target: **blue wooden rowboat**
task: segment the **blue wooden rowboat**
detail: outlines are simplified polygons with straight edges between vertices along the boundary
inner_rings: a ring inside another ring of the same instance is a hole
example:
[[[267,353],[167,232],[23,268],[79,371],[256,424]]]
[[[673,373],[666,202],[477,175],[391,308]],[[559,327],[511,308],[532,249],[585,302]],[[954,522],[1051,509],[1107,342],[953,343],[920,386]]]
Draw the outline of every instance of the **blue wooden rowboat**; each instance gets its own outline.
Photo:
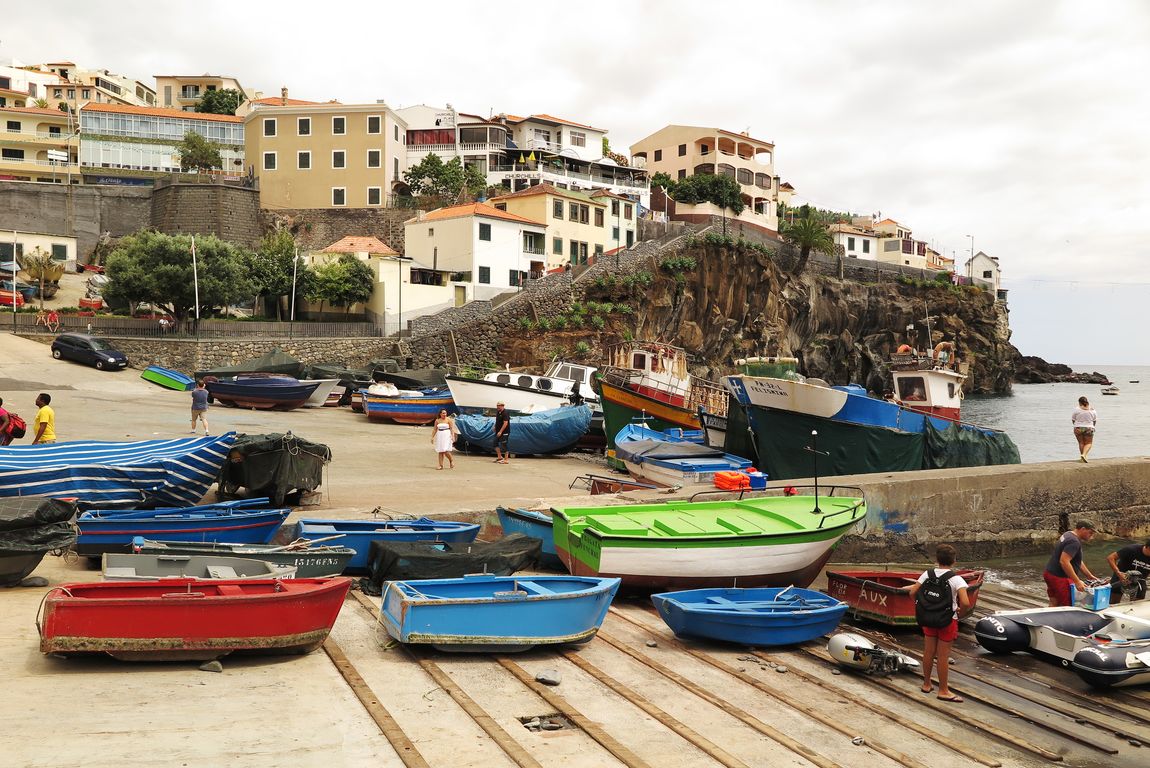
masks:
[[[74,549],[79,555],[94,556],[109,552],[126,552],[134,537],[157,538],[172,541],[186,541],[199,542],[224,541],[265,544],[269,542],[290,513],[290,509],[252,509],[205,505],[186,509],[163,509],[127,512],[119,511],[92,510],[82,513],[76,521],[80,532]]]
[[[300,519],[297,536],[304,539],[316,539],[340,536],[339,543],[355,550],[356,554],[347,564],[345,572],[369,570],[370,541],[375,540],[400,541],[412,542],[417,541],[469,542],[475,540],[480,528],[478,524],[422,518],[414,520],[344,520]]]
[[[618,578],[559,576],[498,576],[476,574],[457,579],[437,579],[388,582],[382,601],[381,620],[388,633],[399,642],[431,645],[443,651],[485,651],[518,652],[540,645],[587,642],[597,633],[620,583]]]
[[[365,391],[361,390],[363,409],[370,420],[390,421],[401,424],[424,425],[432,423],[437,417],[441,409],[446,409],[449,414],[454,415],[458,412],[449,390],[445,388],[432,388],[420,390],[402,391],[389,387],[396,394],[385,394],[371,391],[381,385],[373,385]]]
[[[847,604],[815,590],[787,587],[783,588],[709,588],[654,594],[651,598],[661,617],[676,635],[719,640],[754,646],[771,646],[801,643],[825,635],[835,629],[848,608]]]
[[[195,380],[191,377],[174,370],[153,365],[145,369],[141,374],[141,378],[167,388],[179,391],[188,391],[194,387]]]
[[[713,484],[715,472],[747,470],[753,465],[749,460],[703,445],[704,436],[701,430],[680,430],[655,431],[642,424],[631,423],[625,426],[615,437],[615,457],[622,461],[633,477],[664,486],[699,484]]]
[[[319,381],[302,382],[292,377],[272,375],[241,374],[230,380],[213,380],[206,382],[209,395],[226,405],[243,408],[289,410],[302,406],[320,385]]]
[[[497,511],[504,535],[519,533],[542,540],[542,554],[538,564],[542,567],[562,572],[567,571],[556,551],[553,535],[553,523],[549,514],[525,509],[510,509],[500,506]]]

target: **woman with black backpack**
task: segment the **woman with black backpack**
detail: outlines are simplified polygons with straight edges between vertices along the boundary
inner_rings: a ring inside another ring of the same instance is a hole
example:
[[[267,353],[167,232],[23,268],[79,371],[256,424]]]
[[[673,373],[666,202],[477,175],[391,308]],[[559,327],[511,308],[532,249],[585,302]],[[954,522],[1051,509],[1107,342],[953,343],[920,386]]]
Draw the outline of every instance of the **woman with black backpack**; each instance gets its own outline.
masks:
[[[906,591],[916,599],[916,619],[924,634],[923,680],[922,693],[933,692],[932,671],[937,658],[939,686],[937,699],[960,704],[964,699],[948,690],[948,681],[950,648],[958,634],[958,619],[971,611],[966,581],[955,573],[956,551],[952,545],[944,544],[936,548],[936,568],[928,569]]]

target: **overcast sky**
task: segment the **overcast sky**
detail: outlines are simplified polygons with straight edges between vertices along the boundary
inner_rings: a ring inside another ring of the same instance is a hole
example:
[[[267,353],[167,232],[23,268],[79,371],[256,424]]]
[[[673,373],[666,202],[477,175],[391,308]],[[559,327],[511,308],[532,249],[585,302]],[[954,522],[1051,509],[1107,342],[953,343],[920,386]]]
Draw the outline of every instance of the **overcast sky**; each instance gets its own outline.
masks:
[[[894,218],[963,265],[973,248],[999,258],[1010,297],[1013,342],[1023,351],[1052,361],[1150,365],[1150,335],[1144,332],[1150,299],[1150,84],[1150,2],[1115,0],[1101,4],[1049,0],[885,1],[694,2],[466,3],[297,2],[57,2],[49,8],[23,3],[6,8],[0,32],[0,62],[68,60],[147,81],[159,74],[222,74],[237,77],[245,88],[273,95],[286,85],[294,98],[358,103],[385,99],[392,108],[423,103],[478,113],[548,113],[607,129],[616,152],[670,122],[720,127],[776,143],[776,172],[796,188],[802,203]]]

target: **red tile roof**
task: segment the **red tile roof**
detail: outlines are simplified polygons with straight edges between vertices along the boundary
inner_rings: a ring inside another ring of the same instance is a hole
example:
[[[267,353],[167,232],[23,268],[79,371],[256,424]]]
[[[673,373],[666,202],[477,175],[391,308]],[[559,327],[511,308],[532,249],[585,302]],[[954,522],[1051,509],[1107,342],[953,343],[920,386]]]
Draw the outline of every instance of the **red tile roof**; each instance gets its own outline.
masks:
[[[319,251],[323,253],[366,253],[376,255],[400,255],[395,250],[374,236],[347,236]]]
[[[433,221],[468,216],[481,216],[500,219],[520,223],[525,223],[543,227],[544,223],[498,209],[485,203],[472,203],[437,209],[426,214],[420,221]]]
[[[285,106],[283,97],[273,97],[264,98],[249,100],[249,103],[273,106]],[[289,98],[285,101],[287,106],[316,105],[322,104],[322,102],[318,102]]]
[[[244,118],[231,115],[223,115],[207,113],[188,112],[176,109],[172,109],[96,103],[91,102],[81,108],[80,112],[98,112],[154,116],[236,123],[242,123]]]
[[[37,114],[42,114],[48,116],[55,116],[66,120],[67,114],[57,109],[32,107],[0,107],[0,110],[7,112],[17,112]]]
[[[596,131],[601,131],[604,129],[599,129],[589,125],[576,122],[553,116],[543,113],[540,113],[525,117],[508,114],[501,115],[509,122],[518,123],[534,119],[564,124]]]
[[[556,195],[585,202],[589,201],[601,205],[605,204],[592,199],[592,195],[581,191],[577,192],[556,187],[550,183],[544,183],[531,186],[525,189],[491,198],[492,201],[546,194]]]

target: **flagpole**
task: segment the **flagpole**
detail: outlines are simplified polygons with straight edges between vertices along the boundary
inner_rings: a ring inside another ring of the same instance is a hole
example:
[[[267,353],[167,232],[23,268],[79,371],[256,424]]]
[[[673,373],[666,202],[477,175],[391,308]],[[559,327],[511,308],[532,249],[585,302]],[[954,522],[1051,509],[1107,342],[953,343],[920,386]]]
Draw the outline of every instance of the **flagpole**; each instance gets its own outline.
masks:
[[[198,335],[198,322],[200,318],[200,307],[198,289],[198,271],[194,237],[194,234],[191,238],[191,250],[193,270],[194,296],[195,305],[194,309],[195,315],[195,330]]]
[[[299,256],[298,249],[296,245],[293,250],[293,268],[292,289],[290,305],[289,330],[289,338],[294,338],[294,321],[296,294],[297,277]]]

